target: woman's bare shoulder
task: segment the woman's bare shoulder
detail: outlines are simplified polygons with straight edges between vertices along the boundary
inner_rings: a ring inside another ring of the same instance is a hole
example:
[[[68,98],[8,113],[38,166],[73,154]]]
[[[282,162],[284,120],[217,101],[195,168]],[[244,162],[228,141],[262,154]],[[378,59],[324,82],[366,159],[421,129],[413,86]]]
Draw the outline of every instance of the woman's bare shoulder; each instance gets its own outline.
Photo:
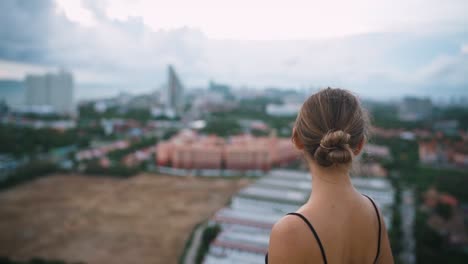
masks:
[[[273,226],[270,237],[269,250],[269,264],[282,263],[301,263],[315,255],[321,256],[310,251],[315,251],[320,249],[312,250],[315,248],[311,244],[311,238],[313,236],[306,224],[302,219],[297,216],[291,215],[287,215],[282,218]]]

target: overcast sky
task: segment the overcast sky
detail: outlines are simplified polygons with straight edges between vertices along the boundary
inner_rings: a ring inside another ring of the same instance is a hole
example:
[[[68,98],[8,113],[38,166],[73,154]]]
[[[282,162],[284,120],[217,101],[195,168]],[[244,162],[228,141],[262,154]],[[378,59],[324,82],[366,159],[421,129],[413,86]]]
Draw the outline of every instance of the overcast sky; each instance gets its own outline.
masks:
[[[468,95],[468,1],[462,0],[403,0],[383,1],[371,0],[349,1],[301,1],[295,0],[283,1],[245,0],[229,1],[201,0],[197,1],[107,0],[1,0],[0,5],[0,78],[22,79],[26,72],[40,72],[62,66],[74,71],[78,85],[103,89],[125,89],[131,91],[147,91],[159,86],[165,81],[166,67],[169,62],[174,65],[185,85],[189,87],[206,85],[210,79],[238,86],[244,85],[260,88],[267,86],[294,87],[340,86],[371,97],[398,96],[406,94],[429,95]]]

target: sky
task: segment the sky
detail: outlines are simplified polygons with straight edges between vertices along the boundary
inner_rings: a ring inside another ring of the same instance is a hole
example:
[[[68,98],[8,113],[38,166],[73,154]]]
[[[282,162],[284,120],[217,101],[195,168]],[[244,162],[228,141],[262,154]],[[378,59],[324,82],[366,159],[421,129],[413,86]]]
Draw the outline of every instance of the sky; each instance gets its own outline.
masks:
[[[172,63],[186,87],[202,87],[212,80],[233,85],[258,88],[273,87],[300,88],[332,86],[346,88],[368,97],[377,98],[395,97],[409,94],[435,97],[446,96],[468,96],[468,0],[409,0],[307,1],[291,0],[287,1],[241,0],[234,1],[214,0],[185,1],[133,0],[1,0],[0,7],[0,79],[22,79],[26,73],[38,73],[63,67],[73,71],[81,96],[91,96],[96,90],[111,93],[123,90],[136,93],[158,89],[165,81],[168,64]]]

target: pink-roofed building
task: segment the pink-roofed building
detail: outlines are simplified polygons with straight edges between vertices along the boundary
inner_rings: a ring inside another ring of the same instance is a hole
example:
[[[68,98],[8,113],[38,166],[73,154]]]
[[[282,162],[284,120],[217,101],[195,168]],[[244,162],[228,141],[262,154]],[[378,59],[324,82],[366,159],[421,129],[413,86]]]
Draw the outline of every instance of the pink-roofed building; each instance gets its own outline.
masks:
[[[468,142],[468,131],[459,130],[459,135],[462,139],[462,141],[467,142]]]
[[[228,141],[214,135],[206,136],[200,136],[192,132],[184,132],[176,135],[168,141],[161,142],[157,145],[156,150],[157,164],[160,166],[171,166],[175,168],[194,169],[217,169],[246,170],[269,170],[274,164],[283,164],[289,162],[298,157],[298,153],[289,139],[280,139],[273,136],[269,137],[254,137],[250,135],[240,135],[231,137]]]
[[[457,207],[458,205],[458,200],[452,195],[444,193],[443,193],[439,195],[439,200],[441,203],[449,205],[453,207]]]
[[[122,161],[126,166],[131,167],[140,165],[141,163],[150,159],[152,155],[152,154],[156,152],[156,148],[155,146],[151,146],[143,149],[138,150],[132,153],[125,156],[122,160]]]
[[[452,156],[453,160],[453,161],[456,165],[463,166],[468,166],[468,154],[460,152],[454,152]]]
[[[252,146],[238,145],[226,145],[225,150],[225,163],[227,169],[242,170],[247,170],[251,169],[258,170],[267,170],[270,168],[272,161],[269,149],[261,146],[256,145]]]
[[[464,141],[451,141],[446,138],[441,138],[436,140],[436,139],[426,142],[419,142],[419,157],[421,162],[427,164],[434,164],[438,163],[447,164],[463,167],[468,167],[468,144]]]
[[[361,176],[380,177],[384,177],[388,176],[388,172],[380,163],[376,162],[366,162],[364,163],[356,163],[353,167],[353,174]]]
[[[384,146],[372,144],[366,144],[364,148],[365,148],[365,152],[370,156],[377,158],[384,159],[390,159],[391,157],[390,150],[388,146]]]
[[[419,142],[419,158],[422,163],[430,164],[438,161],[438,149],[437,142],[435,141],[430,141],[428,142]]]
[[[429,207],[434,207],[439,203],[449,205],[453,207],[457,207],[459,203],[457,197],[456,199],[453,195],[446,193],[442,193],[438,191],[433,187],[432,187],[426,191],[424,195],[425,201],[425,205]]]
[[[106,168],[110,167],[111,163],[109,159],[106,157],[104,157],[99,160],[99,165],[104,168]]]
[[[173,147],[174,149],[173,143],[169,142],[162,142],[157,144],[156,149],[156,162],[158,166],[168,166],[170,163],[172,155]]]
[[[227,169],[244,170],[269,170],[274,162],[275,158],[277,157],[276,138],[274,137],[253,137],[249,135],[247,136],[242,135],[231,138],[230,142],[225,147],[224,155],[226,167]]]
[[[200,143],[192,145],[192,169],[221,169],[223,154],[223,149],[224,151],[223,145],[205,145]]]
[[[172,156],[171,154],[172,165],[173,167],[178,168],[191,169],[193,164],[192,163],[193,156],[192,149],[193,148],[191,145],[179,144],[175,144],[173,147]]]
[[[376,127],[371,127],[371,134],[381,137],[386,138],[393,138],[400,137],[400,134],[404,131],[401,129],[388,129]]]
[[[106,145],[91,149],[88,149],[77,152],[75,156],[77,160],[81,161],[82,160],[87,160],[96,158],[100,158],[104,156],[108,153],[115,150],[128,148],[130,146],[130,142],[125,140],[119,140],[121,141],[116,141]]]
[[[450,160],[456,165],[464,167],[468,167],[468,142],[461,140],[463,141],[458,141],[453,143],[452,151],[450,156]]]
[[[301,152],[295,148],[293,144],[290,139],[281,138],[277,138],[279,139],[276,139],[276,151],[274,151],[274,163],[278,165],[283,165],[295,160],[301,155]]]

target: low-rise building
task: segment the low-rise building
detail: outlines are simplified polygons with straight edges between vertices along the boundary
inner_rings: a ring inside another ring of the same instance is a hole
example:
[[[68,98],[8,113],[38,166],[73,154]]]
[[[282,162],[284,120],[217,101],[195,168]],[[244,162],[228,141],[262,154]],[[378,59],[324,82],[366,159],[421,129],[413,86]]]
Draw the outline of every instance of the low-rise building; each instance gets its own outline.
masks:
[[[258,180],[253,184],[243,189],[233,197],[229,206],[218,211],[211,219],[212,223],[221,225],[222,231],[210,246],[209,252],[204,259],[204,264],[221,263],[240,263],[263,264],[265,255],[267,251],[271,229],[276,222],[287,213],[296,211],[309,197],[312,182],[309,172],[285,170],[271,170],[266,176]],[[394,192],[391,184],[385,179],[361,178],[353,178],[352,182],[359,191],[370,196],[376,202],[382,213],[387,226],[389,226],[392,215],[391,207],[394,201]]]
[[[421,163],[428,165],[447,166],[468,167],[468,146],[467,142],[463,140],[459,141],[451,141],[447,139],[442,138],[438,140],[434,139],[430,141],[420,141],[418,144],[419,158]]]
[[[144,162],[150,160],[153,155],[156,151],[156,147],[155,146],[152,146],[138,150],[123,157],[122,161],[126,167],[133,167],[138,166]]]
[[[16,159],[12,156],[8,155],[0,155],[0,182],[8,178],[11,174],[15,172],[17,168],[24,164],[24,161]]]
[[[110,143],[104,144],[100,146],[79,151],[75,155],[75,159],[78,161],[95,159],[100,158],[104,156],[108,153],[115,150],[124,149],[128,148],[130,146],[130,142],[125,140],[120,140]]]
[[[231,137],[227,140],[214,135],[206,136],[199,135],[192,131],[183,131],[170,139],[159,143],[156,148],[156,162],[158,166],[197,170],[206,169],[219,169],[243,171],[254,170],[269,171],[274,165],[282,165],[297,159],[299,153],[294,147],[289,139],[279,138],[275,136],[261,137],[256,137],[249,135],[241,135]]]
[[[391,155],[390,150],[388,146],[377,145],[373,144],[366,144],[364,148],[364,152],[372,158],[384,160],[388,160],[392,158]]]

